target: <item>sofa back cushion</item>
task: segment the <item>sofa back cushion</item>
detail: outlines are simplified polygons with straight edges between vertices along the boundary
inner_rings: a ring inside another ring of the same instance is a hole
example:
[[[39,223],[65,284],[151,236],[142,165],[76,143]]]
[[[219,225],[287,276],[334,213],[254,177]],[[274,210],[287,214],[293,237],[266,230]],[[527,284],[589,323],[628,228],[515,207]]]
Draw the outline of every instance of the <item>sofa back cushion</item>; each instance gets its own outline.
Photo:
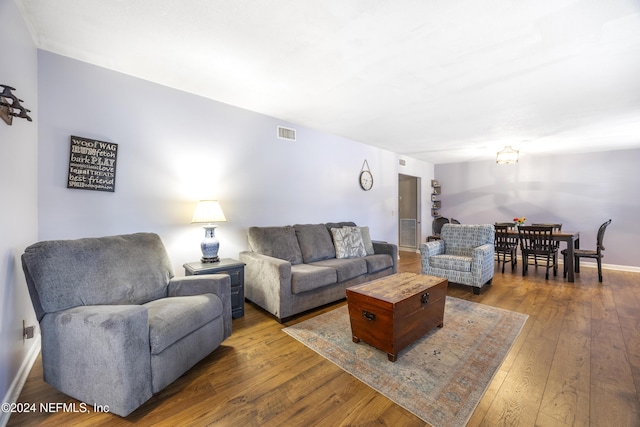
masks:
[[[252,251],[265,255],[281,259],[289,262],[295,265],[303,262],[301,250],[296,237],[295,230],[292,226],[284,226],[280,227],[249,227],[248,234],[249,245]]]
[[[32,245],[25,249],[22,259],[23,268],[35,310],[39,320],[47,313],[83,305],[142,304],[165,296],[168,283],[173,276],[173,270],[165,248],[158,235],[151,233],[135,233],[137,234],[68,240],[44,241]]]
[[[445,244],[445,253],[448,255],[467,256],[471,256],[473,249],[488,243],[493,244],[495,234],[493,225],[489,224],[474,225],[466,224],[462,225],[454,224],[444,224],[441,231],[441,237]]]
[[[368,226],[362,226],[357,228],[361,229],[360,230],[367,255],[374,255],[375,253],[372,240],[370,236],[370,230]]]
[[[304,263],[309,263],[334,258],[336,257],[335,248],[329,231],[324,224],[296,224],[294,227]]]

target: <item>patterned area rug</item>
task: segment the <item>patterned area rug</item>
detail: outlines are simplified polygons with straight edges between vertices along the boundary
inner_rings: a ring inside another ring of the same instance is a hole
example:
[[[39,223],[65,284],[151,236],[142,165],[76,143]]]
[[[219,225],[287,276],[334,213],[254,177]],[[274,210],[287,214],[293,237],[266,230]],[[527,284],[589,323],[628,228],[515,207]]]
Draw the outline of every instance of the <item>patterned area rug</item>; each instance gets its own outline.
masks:
[[[295,325],[282,329],[287,333],[379,392],[433,426],[462,426],[466,424],[526,322],[527,315],[496,308],[447,296],[445,308],[444,327],[435,329],[399,353],[396,363],[390,362],[385,353],[362,342],[355,344],[352,340],[348,309],[346,305]]]

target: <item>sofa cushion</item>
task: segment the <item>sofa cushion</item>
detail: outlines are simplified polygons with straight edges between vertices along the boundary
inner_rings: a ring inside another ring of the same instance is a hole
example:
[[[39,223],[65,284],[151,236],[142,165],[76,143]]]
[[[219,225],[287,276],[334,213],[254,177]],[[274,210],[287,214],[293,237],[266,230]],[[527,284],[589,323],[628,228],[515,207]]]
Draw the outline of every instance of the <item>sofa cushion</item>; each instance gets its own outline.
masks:
[[[282,227],[250,227],[248,231],[248,238],[251,249],[255,252],[287,261],[294,265],[303,263],[301,251],[295,233],[295,229],[290,226],[284,226]]]
[[[354,278],[367,273],[367,264],[364,258],[339,259],[333,258],[335,259],[330,259],[316,262],[312,264],[314,266],[331,267],[337,272],[337,281],[342,282]]]
[[[291,266],[291,291],[293,294],[297,294],[334,284],[337,282],[337,275],[336,270],[330,267],[318,266],[314,266],[307,264],[300,264]]]
[[[159,354],[165,349],[194,331],[222,315],[223,306],[219,296],[212,294],[203,294],[201,295],[163,298],[144,304],[148,308],[149,330],[149,341],[151,349],[151,354]]]
[[[429,263],[431,267],[436,268],[466,272],[470,272],[472,259],[471,257],[452,255],[437,255],[429,257]]]
[[[370,236],[370,231],[368,226],[364,226],[362,227],[358,227],[360,230],[365,248],[366,254],[369,255],[374,255],[375,253],[371,237]]]
[[[366,256],[366,251],[362,237],[362,236],[358,227],[343,227],[341,228],[332,228],[331,231],[336,252],[336,258],[353,258]]]
[[[304,263],[309,263],[317,261],[336,257],[335,249],[330,232],[327,229],[324,224],[307,224],[303,225],[297,224],[294,227]]]
[[[393,267],[393,261],[391,256],[387,254],[375,254],[364,257],[367,267],[367,271],[369,274],[381,271],[385,269]]]

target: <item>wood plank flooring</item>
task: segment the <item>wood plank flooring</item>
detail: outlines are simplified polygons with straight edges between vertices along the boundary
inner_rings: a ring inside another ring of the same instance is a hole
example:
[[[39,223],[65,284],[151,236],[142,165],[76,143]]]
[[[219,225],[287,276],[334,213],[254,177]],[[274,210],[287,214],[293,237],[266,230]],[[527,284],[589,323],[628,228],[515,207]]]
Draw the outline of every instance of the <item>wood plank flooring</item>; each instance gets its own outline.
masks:
[[[545,281],[543,268],[530,267],[528,276],[523,278],[519,269],[512,273],[507,266],[505,274],[497,272],[492,284],[475,297],[470,287],[449,284],[448,295],[527,314],[529,318],[522,332],[471,418],[469,426],[640,426],[640,274],[605,270],[603,283],[598,283],[596,269],[583,267],[574,284],[566,282],[561,275]],[[284,327],[346,303],[340,302],[299,317],[283,326],[252,304],[246,304],[244,317],[233,320],[233,334],[221,347],[125,419],[105,413],[37,412],[11,415],[8,426],[118,426],[141,425],[174,426],[362,426],[366,425],[423,426],[423,422],[281,331]],[[19,397],[19,402],[76,402],[43,382],[41,362],[38,358]],[[420,273],[419,254],[401,251],[400,270]]]

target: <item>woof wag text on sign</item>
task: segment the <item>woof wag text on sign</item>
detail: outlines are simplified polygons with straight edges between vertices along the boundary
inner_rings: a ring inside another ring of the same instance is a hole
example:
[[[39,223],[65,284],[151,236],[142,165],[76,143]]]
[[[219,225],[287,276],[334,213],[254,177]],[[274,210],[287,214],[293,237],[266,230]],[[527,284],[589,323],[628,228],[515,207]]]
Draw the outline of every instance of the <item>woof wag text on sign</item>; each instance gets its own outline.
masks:
[[[71,136],[68,181],[67,188],[85,189],[90,190],[114,192],[115,188],[116,167],[118,144],[89,139],[75,136]]]

